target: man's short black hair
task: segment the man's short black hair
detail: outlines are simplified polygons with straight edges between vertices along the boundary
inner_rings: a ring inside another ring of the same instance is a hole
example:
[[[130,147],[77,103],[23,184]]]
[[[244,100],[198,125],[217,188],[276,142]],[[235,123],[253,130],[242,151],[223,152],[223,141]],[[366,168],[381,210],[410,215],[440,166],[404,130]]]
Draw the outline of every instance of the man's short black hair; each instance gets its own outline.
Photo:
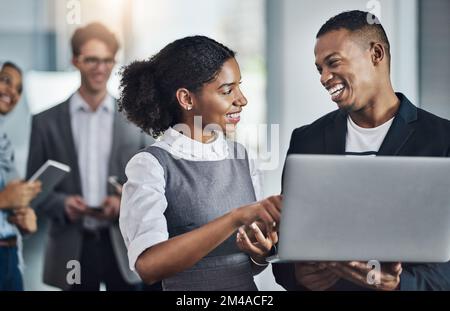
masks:
[[[390,61],[390,44],[385,31],[378,18],[373,14],[368,12],[357,10],[343,12],[331,18],[321,27],[316,36],[317,38],[331,31],[345,29],[359,36],[360,41],[365,44],[375,41],[382,43],[384,46],[388,57],[388,61]]]

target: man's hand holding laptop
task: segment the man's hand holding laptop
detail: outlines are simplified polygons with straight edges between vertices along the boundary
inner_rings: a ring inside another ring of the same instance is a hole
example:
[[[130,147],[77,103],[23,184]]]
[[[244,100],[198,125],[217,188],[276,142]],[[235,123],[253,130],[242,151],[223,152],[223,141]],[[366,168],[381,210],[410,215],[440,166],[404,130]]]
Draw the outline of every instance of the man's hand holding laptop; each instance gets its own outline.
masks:
[[[301,286],[305,287],[310,290],[315,291],[321,291],[326,290],[333,286],[340,278],[339,276],[330,269],[329,269],[325,263],[313,262],[305,263],[307,262],[299,262],[295,264],[295,276],[297,281]]]
[[[381,270],[375,282],[368,282],[369,273],[374,272],[372,267],[365,262],[352,261],[350,262],[321,262],[299,263],[295,263],[295,274],[297,282],[308,289],[317,291],[326,290],[333,286],[339,279],[343,279],[367,288],[389,291],[398,289],[400,282],[400,276],[402,272],[402,268],[401,263],[389,263],[381,264]]]
[[[378,279],[376,282],[368,282],[368,276],[372,271],[376,273],[370,265],[369,266],[366,262],[353,261],[349,262],[334,262],[326,263],[326,266],[334,273],[338,276],[349,281],[368,288],[388,291],[397,290],[400,282],[400,276],[402,272],[402,267],[400,262],[394,263],[389,263],[381,264]]]

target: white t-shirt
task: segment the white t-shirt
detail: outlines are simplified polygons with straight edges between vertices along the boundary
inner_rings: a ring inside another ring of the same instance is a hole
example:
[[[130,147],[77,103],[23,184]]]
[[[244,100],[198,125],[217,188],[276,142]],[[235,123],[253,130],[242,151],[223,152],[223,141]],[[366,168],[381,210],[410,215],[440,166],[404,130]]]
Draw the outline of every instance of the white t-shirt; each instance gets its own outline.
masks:
[[[374,128],[363,128],[359,126],[348,115],[347,121],[347,125],[346,146],[345,153],[346,155],[369,156],[376,156],[381,146],[394,119],[394,117],[381,125]]]

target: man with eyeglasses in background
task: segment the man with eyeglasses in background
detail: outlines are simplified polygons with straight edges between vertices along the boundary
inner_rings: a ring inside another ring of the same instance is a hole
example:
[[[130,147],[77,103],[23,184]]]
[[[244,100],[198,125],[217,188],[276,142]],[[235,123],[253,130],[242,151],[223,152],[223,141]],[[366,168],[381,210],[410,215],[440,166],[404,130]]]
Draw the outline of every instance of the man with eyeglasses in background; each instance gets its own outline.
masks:
[[[76,30],[72,37],[71,42],[73,56],[72,63],[80,72],[81,86],[68,100],[33,117],[27,175],[32,175],[46,160],[51,159],[67,164],[72,168],[71,172],[36,209],[50,218],[50,227],[44,265],[44,283],[66,290],[98,291],[102,282],[108,290],[136,290],[140,280],[128,267],[126,249],[118,227],[120,196],[116,188],[108,184],[108,177],[116,176],[121,183],[125,182],[125,167],[129,159],[139,150],[152,142],[140,130],[127,122],[122,114],[117,111],[116,100],[107,92],[107,84],[115,63],[115,56],[120,46],[114,34],[100,23],[92,23]],[[80,272],[77,279],[76,265],[73,260],[80,262]]]

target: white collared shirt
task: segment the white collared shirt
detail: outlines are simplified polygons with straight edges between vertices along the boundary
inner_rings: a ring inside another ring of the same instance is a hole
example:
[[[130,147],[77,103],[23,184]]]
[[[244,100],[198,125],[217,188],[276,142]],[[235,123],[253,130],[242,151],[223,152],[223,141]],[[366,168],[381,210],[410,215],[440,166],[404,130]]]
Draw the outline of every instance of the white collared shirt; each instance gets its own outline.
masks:
[[[156,244],[167,240],[169,236],[164,213],[167,207],[167,201],[165,195],[165,186],[164,169],[153,155],[147,152],[140,152],[129,161],[126,168],[127,181],[123,187],[120,216],[120,228],[127,247],[130,268],[134,270],[136,261],[139,255],[148,248]],[[164,134],[161,140],[152,145],[165,150],[175,157],[192,161],[217,161],[224,160],[228,155],[228,144],[222,133],[218,132],[215,141],[206,144],[193,140],[169,127]],[[257,169],[255,160],[249,157],[250,173],[257,201],[263,198],[261,172]]]
[[[82,196],[88,206],[97,207],[102,204],[107,195],[107,188],[108,168],[113,136],[114,108],[115,102],[114,98],[108,94],[95,112],[91,108],[82,97],[78,91],[70,98],[70,105],[71,125],[78,161],[82,191]],[[94,229],[103,224],[87,216],[84,221],[84,225],[89,229]]]

